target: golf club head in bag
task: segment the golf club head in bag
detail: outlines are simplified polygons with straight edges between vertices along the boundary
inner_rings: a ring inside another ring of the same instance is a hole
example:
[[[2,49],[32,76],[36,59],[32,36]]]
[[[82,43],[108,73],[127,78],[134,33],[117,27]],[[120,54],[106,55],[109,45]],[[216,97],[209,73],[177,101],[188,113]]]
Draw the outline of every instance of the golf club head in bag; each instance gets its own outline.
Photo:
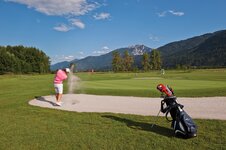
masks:
[[[183,109],[184,106],[176,102],[177,97],[174,95],[173,89],[168,86],[162,85],[164,84],[160,84],[156,86],[158,87],[157,88],[160,92],[165,94],[165,96],[163,100],[161,102],[161,112],[166,114],[166,119],[172,123],[171,125],[174,130],[175,135],[179,137],[187,138],[196,137],[197,135],[197,127],[190,116],[186,113]],[[168,114],[170,113],[172,119],[171,120],[168,118]]]
[[[158,90],[162,93],[163,93],[168,97],[175,95],[174,94],[173,89],[172,91],[172,87],[171,89],[168,85],[166,86],[162,84],[158,84],[157,87]]]

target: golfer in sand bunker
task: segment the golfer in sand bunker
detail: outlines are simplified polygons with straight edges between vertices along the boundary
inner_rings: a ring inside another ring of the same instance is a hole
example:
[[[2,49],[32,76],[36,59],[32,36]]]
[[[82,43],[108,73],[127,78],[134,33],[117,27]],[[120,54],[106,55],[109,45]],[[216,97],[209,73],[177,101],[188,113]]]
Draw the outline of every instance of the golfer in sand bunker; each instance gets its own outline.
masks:
[[[63,89],[63,81],[67,79],[68,75],[67,77],[67,74],[70,73],[70,69],[68,68],[64,68],[66,69],[59,69],[56,73],[54,80],[54,86],[56,94],[56,105],[61,106],[62,104],[61,97],[62,99]]]

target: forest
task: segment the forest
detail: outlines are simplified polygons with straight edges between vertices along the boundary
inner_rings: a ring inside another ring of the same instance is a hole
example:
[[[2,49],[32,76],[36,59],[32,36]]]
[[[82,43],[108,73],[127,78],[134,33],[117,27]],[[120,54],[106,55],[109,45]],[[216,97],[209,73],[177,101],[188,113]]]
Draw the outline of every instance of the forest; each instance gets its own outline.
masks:
[[[46,73],[50,72],[50,58],[42,51],[34,47],[26,47],[19,45],[21,46],[0,46],[0,74],[13,73],[41,73]]]

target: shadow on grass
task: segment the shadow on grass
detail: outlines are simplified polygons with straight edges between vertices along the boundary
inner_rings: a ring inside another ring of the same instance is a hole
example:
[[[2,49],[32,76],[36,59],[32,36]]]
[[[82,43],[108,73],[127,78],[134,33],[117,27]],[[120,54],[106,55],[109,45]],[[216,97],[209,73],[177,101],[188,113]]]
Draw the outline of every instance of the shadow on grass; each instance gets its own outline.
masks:
[[[49,103],[54,106],[59,106],[57,104],[51,101],[45,99],[44,97],[40,96],[35,96],[35,99],[40,101]]]
[[[138,130],[142,130],[151,132],[161,135],[168,137],[173,137],[174,135],[174,131],[171,129],[157,125],[154,125],[152,128],[152,124],[140,122],[137,122],[129,119],[117,117],[118,116],[107,115],[103,115],[102,117],[111,119],[117,121],[124,123],[130,128]]]

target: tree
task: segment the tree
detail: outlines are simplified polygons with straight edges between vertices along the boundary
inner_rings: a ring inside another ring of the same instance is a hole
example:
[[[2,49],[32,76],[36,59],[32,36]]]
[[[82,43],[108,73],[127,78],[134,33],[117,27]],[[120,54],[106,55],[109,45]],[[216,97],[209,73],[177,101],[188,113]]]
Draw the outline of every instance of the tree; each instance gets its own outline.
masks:
[[[150,66],[151,68],[149,61],[150,63],[150,58],[148,53],[144,53],[143,55],[142,66],[144,71],[146,71],[150,70]]]
[[[151,69],[156,70],[162,69],[161,68],[162,63],[160,53],[158,50],[154,49],[151,51],[150,60],[150,65]]]
[[[122,59],[119,52],[115,51],[113,53],[112,66],[112,70],[115,72],[117,72],[122,70]]]
[[[126,71],[131,71],[132,70],[132,66],[134,62],[134,60],[132,56],[131,57],[129,53],[127,50],[124,52],[123,63],[123,70]]]

